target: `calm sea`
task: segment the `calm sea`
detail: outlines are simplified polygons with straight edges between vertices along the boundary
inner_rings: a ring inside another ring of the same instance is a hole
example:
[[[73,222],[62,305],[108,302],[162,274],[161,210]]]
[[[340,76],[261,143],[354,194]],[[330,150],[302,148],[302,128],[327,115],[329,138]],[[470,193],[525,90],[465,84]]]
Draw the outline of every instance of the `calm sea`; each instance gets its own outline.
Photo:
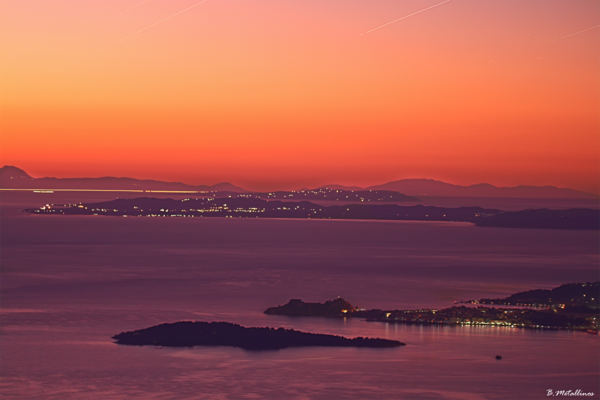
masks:
[[[368,322],[356,319],[294,318],[262,315],[265,308],[285,303],[292,298],[321,302],[341,296],[358,307],[393,309],[451,306],[454,301],[506,295],[531,288],[549,288],[568,282],[599,280],[599,232],[478,228],[468,224],[366,221],[140,218],[30,216],[5,211],[1,221],[0,390],[3,399],[245,399],[547,399],[547,389],[600,393],[599,336],[577,332],[535,331],[507,328],[410,326]],[[248,351],[232,348],[206,348],[178,349],[118,346],[110,339],[113,334],[179,320],[227,321],[249,326],[283,327],[330,334],[389,338],[406,342],[407,346],[391,349],[304,348],[275,351]],[[30,198],[20,201],[4,202],[4,211],[29,204]]]

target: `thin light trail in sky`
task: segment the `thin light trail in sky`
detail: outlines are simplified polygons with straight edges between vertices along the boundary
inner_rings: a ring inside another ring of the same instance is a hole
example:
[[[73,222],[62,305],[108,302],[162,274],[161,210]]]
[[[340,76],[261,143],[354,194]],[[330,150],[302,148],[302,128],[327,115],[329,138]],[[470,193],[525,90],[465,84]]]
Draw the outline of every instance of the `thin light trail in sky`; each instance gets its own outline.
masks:
[[[520,54],[535,48],[544,46],[564,39],[574,36],[593,29],[600,27],[600,25],[596,25],[596,26],[591,27],[562,37],[554,39],[526,49],[514,54],[515,55]]]
[[[95,54],[97,54],[109,48],[130,38],[157,25],[177,16],[178,15],[206,2],[207,0],[203,0],[195,4],[169,16],[152,24],[137,31],[111,44],[97,51]]]
[[[138,7],[148,2],[150,0],[146,0],[142,2],[127,9],[120,13],[121,14],[122,14],[133,9]]]
[[[421,10],[405,16],[389,22],[377,27],[370,30],[364,33],[362,33],[358,36],[362,36],[370,33],[400,21],[415,15],[431,9],[439,6],[446,3],[450,2],[452,0],[446,0],[442,2]]]

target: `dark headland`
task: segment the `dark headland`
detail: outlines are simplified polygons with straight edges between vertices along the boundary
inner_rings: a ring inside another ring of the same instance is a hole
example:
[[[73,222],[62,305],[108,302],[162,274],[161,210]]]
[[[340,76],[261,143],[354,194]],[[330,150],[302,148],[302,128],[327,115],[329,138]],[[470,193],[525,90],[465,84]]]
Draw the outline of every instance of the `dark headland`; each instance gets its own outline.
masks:
[[[168,323],[130,332],[124,332],[114,336],[117,344],[187,347],[200,346],[231,346],[249,350],[276,350],[290,347],[313,346],[386,348],[406,345],[399,341],[375,338],[366,338],[360,337],[351,339],[340,336],[302,332],[291,329],[262,327],[253,327],[249,328],[226,322],[197,322],[185,321],[174,323]]]
[[[383,311],[378,309],[370,310],[366,310],[354,307],[349,302],[342,298],[336,298],[338,299],[327,301],[324,303],[312,303],[304,302],[299,299],[293,299],[283,306],[271,307],[264,311],[264,314],[273,315],[301,316],[336,317],[341,317],[348,316],[364,318],[378,318],[385,314]]]
[[[519,306],[548,307],[557,307],[562,309],[583,310],[583,312],[596,310],[596,314],[600,308],[600,281],[595,282],[577,283],[569,283],[550,289],[538,289],[521,292],[512,295],[505,298],[497,298],[495,299],[487,298],[476,300],[469,300],[468,303],[479,304],[487,304]]]

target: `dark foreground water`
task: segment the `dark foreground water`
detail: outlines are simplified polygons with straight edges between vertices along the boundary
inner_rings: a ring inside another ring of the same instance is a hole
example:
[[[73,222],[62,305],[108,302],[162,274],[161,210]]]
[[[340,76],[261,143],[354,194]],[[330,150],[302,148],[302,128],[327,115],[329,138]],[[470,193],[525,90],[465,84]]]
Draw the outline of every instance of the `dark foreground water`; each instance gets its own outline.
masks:
[[[532,331],[510,328],[464,327],[422,327],[337,319],[280,317],[261,314],[267,307],[285,303],[291,298],[320,302],[340,296],[363,308],[408,308],[449,306],[457,300],[506,295],[531,288],[552,287],[568,282],[598,280],[599,232],[479,228],[466,224],[354,221],[76,217],[5,215],[2,219],[0,379],[2,399],[102,399],[113,398],[172,399],[517,399],[544,399],[549,389],[600,393],[599,336],[576,332]],[[301,348],[276,351],[248,351],[232,348],[177,349],[119,346],[109,338],[117,333],[180,320],[229,321],[248,326],[284,327],[322,333],[390,338],[407,343],[406,347],[390,349]]]

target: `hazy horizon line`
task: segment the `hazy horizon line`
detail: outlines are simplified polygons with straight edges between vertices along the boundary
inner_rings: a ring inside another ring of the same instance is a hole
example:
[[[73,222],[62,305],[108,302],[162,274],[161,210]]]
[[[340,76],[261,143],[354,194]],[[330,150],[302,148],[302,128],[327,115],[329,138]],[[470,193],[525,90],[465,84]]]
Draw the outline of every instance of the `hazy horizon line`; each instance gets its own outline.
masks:
[[[425,177],[415,177],[395,179],[383,182],[363,186],[356,184],[334,183],[319,184],[301,187],[293,189],[248,189],[240,184],[232,183],[236,180],[227,180],[214,183],[188,183],[183,180],[163,180],[159,178],[142,178],[131,176],[115,176],[111,175],[87,176],[45,176],[35,177],[28,173],[25,169],[12,165],[3,165],[0,169],[11,168],[19,169],[24,172],[33,179],[101,179],[105,178],[122,179],[129,179],[143,181],[154,181],[164,183],[177,184],[181,184],[189,186],[204,186],[211,187],[226,184],[231,185],[249,192],[289,191],[310,190],[339,186],[343,187],[367,190],[371,188],[397,182],[412,180],[427,181],[437,182],[454,186],[466,188],[481,185],[488,185],[497,188],[516,188],[520,187],[541,188],[553,188],[570,190],[596,196],[600,195],[599,193],[562,186],[554,185],[541,185],[521,184],[510,186],[497,185],[487,182],[475,182],[471,184],[460,184],[438,179]]]

